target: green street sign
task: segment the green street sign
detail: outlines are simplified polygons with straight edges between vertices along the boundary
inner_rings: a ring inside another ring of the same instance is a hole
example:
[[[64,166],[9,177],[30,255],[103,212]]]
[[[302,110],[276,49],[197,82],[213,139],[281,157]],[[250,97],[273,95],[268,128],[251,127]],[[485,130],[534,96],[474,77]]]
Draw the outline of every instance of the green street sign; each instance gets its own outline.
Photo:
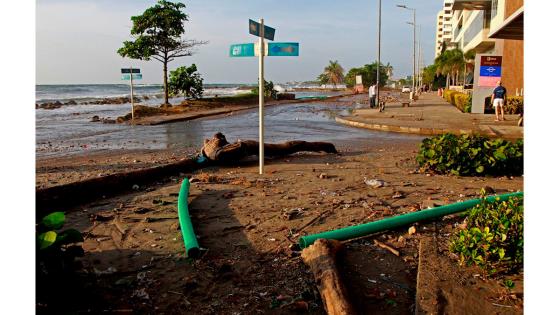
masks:
[[[267,53],[268,56],[299,56],[299,43],[267,43],[268,48]]]
[[[257,55],[255,52],[255,44],[251,43],[247,43],[245,44],[235,44],[230,46],[230,51],[229,53],[230,57],[253,57]]]
[[[121,73],[124,74],[128,73],[132,73],[137,74],[135,73],[140,73],[140,69],[138,68],[121,68]]]
[[[126,80],[130,81],[131,80],[130,75],[132,74],[122,74],[121,76],[121,80]],[[133,76],[132,79],[135,80],[141,80],[142,78],[142,74],[137,74],[135,73],[131,75]]]
[[[257,22],[250,19],[249,20],[249,33],[256,36],[261,37],[260,31],[261,27],[260,29],[261,24]],[[273,41],[275,33],[275,29],[265,25],[264,28],[264,38]]]

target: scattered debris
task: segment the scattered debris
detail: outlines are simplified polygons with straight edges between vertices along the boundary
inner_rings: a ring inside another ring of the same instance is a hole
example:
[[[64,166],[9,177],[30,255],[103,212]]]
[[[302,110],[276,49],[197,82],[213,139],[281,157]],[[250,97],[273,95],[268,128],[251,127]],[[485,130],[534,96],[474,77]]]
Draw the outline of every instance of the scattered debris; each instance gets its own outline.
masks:
[[[394,254],[394,255],[399,256],[401,256],[400,255],[399,251],[398,251],[392,247],[384,243],[380,242],[376,240],[374,240],[374,244],[379,247],[387,250]]]
[[[373,179],[369,179],[365,178],[364,180],[365,184],[374,188],[377,188],[386,186],[386,183],[382,180]]]
[[[287,220],[291,220],[296,218],[304,213],[304,208],[298,207],[296,208],[294,208],[290,209],[286,208],[282,210],[282,217]]]
[[[416,232],[416,228],[415,226],[411,226],[408,230],[408,234],[411,235],[415,234]]]

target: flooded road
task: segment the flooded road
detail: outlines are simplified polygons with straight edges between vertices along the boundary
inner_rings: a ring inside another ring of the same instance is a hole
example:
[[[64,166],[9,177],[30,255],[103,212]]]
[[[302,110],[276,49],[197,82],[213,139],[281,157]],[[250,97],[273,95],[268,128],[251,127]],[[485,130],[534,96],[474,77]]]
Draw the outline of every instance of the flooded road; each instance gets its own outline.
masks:
[[[142,149],[167,149],[191,147],[199,148],[205,138],[209,138],[217,132],[222,132],[230,142],[240,139],[249,139],[258,140],[258,108],[224,117],[218,117],[151,126],[112,125],[89,122],[89,114],[71,116],[61,128],[60,126],[55,138],[53,133],[49,134],[48,119],[42,122],[41,127],[37,127],[37,143],[36,150],[37,158],[59,156],[105,150],[123,149],[127,150]],[[372,131],[344,126],[336,123],[334,117],[340,114],[349,114],[353,109],[365,106],[355,102],[349,106],[347,97],[345,103],[339,101],[281,105],[265,108],[265,141],[270,143],[294,140],[317,141],[331,141],[338,145],[346,142],[403,141],[419,141],[424,137],[412,135]]]

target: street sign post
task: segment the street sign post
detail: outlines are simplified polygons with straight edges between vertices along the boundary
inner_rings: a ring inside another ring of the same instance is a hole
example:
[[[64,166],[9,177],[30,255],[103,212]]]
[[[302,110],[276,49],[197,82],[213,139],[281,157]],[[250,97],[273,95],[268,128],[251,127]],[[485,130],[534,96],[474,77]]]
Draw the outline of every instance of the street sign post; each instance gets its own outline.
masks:
[[[268,43],[266,53],[267,56],[299,56],[299,43]]]
[[[129,67],[131,68],[121,68],[121,80],[128,80],[130,81],[131,93],[131,104],[132,110],[131,114],[132,116],[131,118],[133,122],[134,120],[134,94],[133,81],[134,79],[138,80],[142,79],[142,73],[141,75],[140,70],[141,69]]]
[[[256,45],[252,43],[247,43],[245,44],[235,44],[230,46],[230,54],[229,52],[230,57],[252,57],[257,56],[258,53]]]
[[[258,22],[249,19],[249,33],[259,37],[258,43],[235,44],[230,46],[229,53],[230,57],[250,57],[259,56],[259,174],[263,175],[264,165],[264,56],[299,56],[299,43],[266,43],[263,39],[274,40],[275,29],[264,25],[264,20],[262,19]]]
[[[275,30],[274,28],[269,27],[265,25],[264,24],[262,18],[260,23],[257,22],[250,19],[249,20],[249,33],[258,37],[264,37],[264,38],[272,41],[274,40]],[[264,30],[261,28],[264,27]],[[265,35],[260,35],[263,34]]]

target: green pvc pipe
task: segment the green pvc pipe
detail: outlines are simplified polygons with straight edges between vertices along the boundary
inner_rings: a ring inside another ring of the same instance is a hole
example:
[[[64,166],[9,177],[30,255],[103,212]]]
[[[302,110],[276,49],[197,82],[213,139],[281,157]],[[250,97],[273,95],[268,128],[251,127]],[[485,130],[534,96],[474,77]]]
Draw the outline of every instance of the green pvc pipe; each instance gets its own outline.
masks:
[[[332,239],[341,241],[360,237],[379,232],[408,225],[420,221],[429,220],[447,215],[464,211],[481,203],[483,199],[479,198],[443,206],[405,214],[363,224],[320,233],[301,237],[298,241],[301,249],[312,245],[316,239]],[[488,202],[494,202],[495,200],[506,199],[513,197],[523,196],[523,192],[518,192],[494,196],[490,196],[485,198]]]
[[[198,256],[200,250],[199,246],[192,224],[188,209],[188,200],[190,185],[189,179],[184,179],[181,186],[179,193],[178,200],[178,214],[180,226],[185,247],[186,251],[188,257],[194,258]]]

